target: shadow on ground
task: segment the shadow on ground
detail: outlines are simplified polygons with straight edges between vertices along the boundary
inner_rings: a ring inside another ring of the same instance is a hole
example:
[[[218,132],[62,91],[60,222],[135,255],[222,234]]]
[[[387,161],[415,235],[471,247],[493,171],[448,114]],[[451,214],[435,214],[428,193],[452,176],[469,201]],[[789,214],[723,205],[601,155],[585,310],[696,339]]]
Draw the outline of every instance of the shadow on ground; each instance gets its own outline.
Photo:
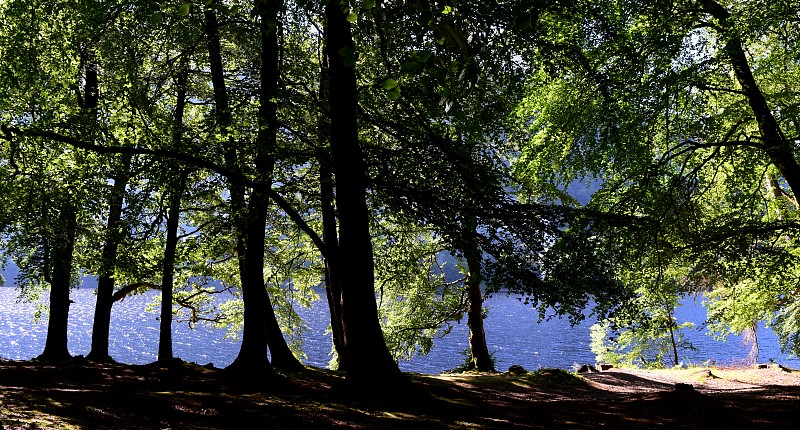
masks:
[[[620,372],[592,376],[592,382],[563,371],[546,370],[519,376],[506,374],[430,376],[409,374],[417,387],[429,394],[397,405],[349,401],[335,394],[342,377],[337,373],[315,369],[278,375],[256,391],[230,382],[220,370],[179,362],[167,367],[97,364],[75,361],[56,366],[27,362],[0,362],[0,424],[5,428],[34,428],[151,429],[158,428],[213,429],[256,427],[278,429],[319,428],[412,428],[416,430],[451,428],[678,428],[795,428],[800,421],[800,392],[796,386],[766,386],[762,389],[709,394],[694,390],[676,390],[674,385]],[[601,387],[640,387],[635,392],[621,393]]]

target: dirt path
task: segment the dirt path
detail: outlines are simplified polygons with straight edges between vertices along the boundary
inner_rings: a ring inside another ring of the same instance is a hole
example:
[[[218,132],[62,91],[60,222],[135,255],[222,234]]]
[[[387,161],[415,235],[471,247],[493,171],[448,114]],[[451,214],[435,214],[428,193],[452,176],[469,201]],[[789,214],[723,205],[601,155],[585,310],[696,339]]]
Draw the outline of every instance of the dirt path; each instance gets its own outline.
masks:
[[[800,428],[800,372],[788,372],[778,368],[756,369],[728,369],[720,368],[653,371],[613,369],[605,372],[576,375],[555,369],[520,375],[409,375],[419,391],[402,404],[380,405],[343,399],[334,388],[342,382],[341,374],[315,369],[283,376],[256,392],[229,384],[218,370],[182,363],[166,369],[153,366],[99,365],[76,362],[53,367],[27,362],[0,362],[0,427],[12,429],[56,428],[61,429],[123,429],[315,428],[411,429],[512,428],[546,429],[555,428]],[[676,383],[686,384],[676,391]]]
[[[774,365],[761,368],[726,368],[722,367],[704,368],[643,370],[639,369],[611,369],[605,372],[590,373],[582,375],[588,380],[592,386],[602,390],[621,393],[636,393],[655,392],[673,389],[676,383],[689,384],[695,389],[704,394],[711,394],[729,392],[744,392],[751,391],[755,393],[769,389],[774,386],[783,387],[800,387],[800,372]]]

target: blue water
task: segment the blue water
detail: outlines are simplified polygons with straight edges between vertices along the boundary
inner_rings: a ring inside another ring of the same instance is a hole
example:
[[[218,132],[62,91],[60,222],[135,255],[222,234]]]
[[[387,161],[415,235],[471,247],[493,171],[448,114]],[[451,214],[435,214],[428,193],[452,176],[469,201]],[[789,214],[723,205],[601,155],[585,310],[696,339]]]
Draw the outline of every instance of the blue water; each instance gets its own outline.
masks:
[[[590,349],[589,329],[593,320],[572,328],[567,321],[556,319],[537,324],[537,313],[516,299],[501,294],[487,300],[489,315],[485,322],[488,343],[501,371],[513,364],[519,364],[530,370],[546,367],[570,369],[576,364],[592,363],[596,360]],[[152,363],[157,357],[158,327],[157,315],[145,309],[158,293],[150,292],[143,295],[129,297],[115,304],[112,313],[110,354],[117,361],[134,364]],[[33,319],[35,304],[16,301],[17,289],[0,286],[0,357],[8,359],[31,359],[42,352],[46,335],[46,316],[37,322]],[[225,337],[226,331],[200,325],[191,330],[186,323],[173,323],[174,354],[184,360],[223,367],[231,363],[238,352],[239,342]],[[466,320],[445,337],[437,340],[430,354],[399,364],[404,371],[434,374],[455,368],[464,361],[461,352],[468,348]],[[698,351],[683,352],[680,359],[693,365],[712,360],[719,364],[743,364],[750,349],[738,337],[730,337],[727,342],[719,342],[704,334],[703,328],[685,332]],[[93,288],[73,290],[69,324],[69,350],[74,355],[87,355],[90,349],[93,312],[95,297]],[[325,368],[330,359],[331,340],[326,331],[329,321],[323,293],[323,301],[317,301],[311,309],[302,309],[300,313],[311,329],[305,337],[306,364]],[[781,353],[775,335],[762,327],[759,331],[760,361],[774,360],[790,367],[800,367],[800,360]],[[694,321],[699,328],[705,316],[704,308],[692,299],[687,299],[676,315],[682,321]]]

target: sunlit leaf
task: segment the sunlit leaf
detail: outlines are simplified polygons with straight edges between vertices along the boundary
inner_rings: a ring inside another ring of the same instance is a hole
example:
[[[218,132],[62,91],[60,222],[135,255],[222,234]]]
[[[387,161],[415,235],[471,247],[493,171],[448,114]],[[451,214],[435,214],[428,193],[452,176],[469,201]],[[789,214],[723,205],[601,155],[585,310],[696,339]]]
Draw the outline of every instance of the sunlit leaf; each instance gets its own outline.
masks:
[[[184,3],[180,6],[179,11],[179,15],[181,16],[185,16],[189,14],[190,10],[190,3]]]
[[[387,92],[387,99],[393,101],[398,99],[402,95],[401,94],[399,86],[396,86]]]
[[[398,82],[391,78],[387,78],[389,79],[384,80],[381,84],[382,87],[387,90],[390,90],[397,87],[398,86]]]

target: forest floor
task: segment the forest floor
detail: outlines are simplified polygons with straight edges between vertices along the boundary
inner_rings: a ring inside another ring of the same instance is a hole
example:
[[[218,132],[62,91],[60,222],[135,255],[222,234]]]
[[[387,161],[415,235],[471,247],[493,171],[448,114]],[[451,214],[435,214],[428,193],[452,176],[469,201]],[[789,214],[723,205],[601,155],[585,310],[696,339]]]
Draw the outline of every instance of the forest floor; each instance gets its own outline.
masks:
[[[312,368],[298,373],[283,373],[264,390],[247,390],[228,383],[219,370],[181,362],[167,368],[150,365],[91,364],[78,360],[56,366],[23,361],[0,361],[0,425],[4,429],[178,429],[263,428],[267,429],[332,428],[392,429],[499,428],[637,428],[800,428],[800,372],[774,366],[763,368],[731,368],[709,367],[672,370],[615,369],[579,375],[559,370],[545,369],[532,373],[424,375],[408,374],[420,394],[399,405],[350,400],[335,388],[343,382],[341,374]]]

